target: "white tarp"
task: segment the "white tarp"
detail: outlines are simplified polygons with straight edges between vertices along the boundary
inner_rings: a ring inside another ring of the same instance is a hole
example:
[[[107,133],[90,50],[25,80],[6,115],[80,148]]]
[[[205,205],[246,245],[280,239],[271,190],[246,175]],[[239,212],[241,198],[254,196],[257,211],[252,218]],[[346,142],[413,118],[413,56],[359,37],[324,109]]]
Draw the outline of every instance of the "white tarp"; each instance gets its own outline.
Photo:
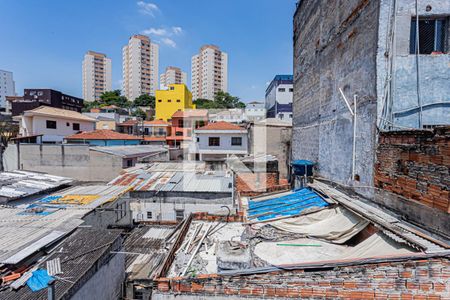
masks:
[[[268,223],[272,226],[280,230],[298,234],[303,234],[307,237],[312,237],[329,241],[338,244],[343,244],[366,227],[370,223],[347,210],[338,207],[336,208],[325,209],[315,213],[288,219],[284,219]]]
[[[345,246],[333,244],[322,241],[305,238],[281,242],[262,242],[255,246],[254,254],[268,263],[273,265],[296,264],[335,260],[356,259],[397,255],[411,254],[413,252],[401,245],[378,233],[376,233],[354,247]],[[286,246],[285,244],[308,245],[312,246]]]

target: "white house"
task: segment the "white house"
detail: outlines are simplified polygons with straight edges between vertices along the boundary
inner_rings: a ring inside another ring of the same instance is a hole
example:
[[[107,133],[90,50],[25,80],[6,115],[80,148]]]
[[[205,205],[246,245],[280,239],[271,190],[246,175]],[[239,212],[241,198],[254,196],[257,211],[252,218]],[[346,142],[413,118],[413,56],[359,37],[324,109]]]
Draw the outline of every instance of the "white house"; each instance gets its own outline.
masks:
[[[242,156],[248,154],[248,133],[246,129],[231,123],[220,121],[215,123],[210,123],[207,125],[194,130],[193,142],[189,148],[191,160],[192,159],[203,161],[225,161],[230,155]]]
[[[209,110],[209,121],[212,122],[220,122],[220,121],[232,123],[237,124],[243,123],[246,119],[245,114],[245,110],[240,108],[234,108],[230,109],[218,110],[212,109],[214,110]]]
[[[245,112],[245,116],[247,121],[254,122],[260,121],[266,118],[266,115],[267,111],[265,107],[265,104],[262,102],[252,101],[254,102],[250,102],[246,105]]]
[[[21,137],[25,137],[42,135],[42,142],[47,143],[58,143],[62,142],[65,136],[72,135],[82,131],[94,131],[96,120],[75,111],[45,106],[41,106],[32,110],[25,111],[21,116],[15,118],[19,120],[20,126],[19,133]]]

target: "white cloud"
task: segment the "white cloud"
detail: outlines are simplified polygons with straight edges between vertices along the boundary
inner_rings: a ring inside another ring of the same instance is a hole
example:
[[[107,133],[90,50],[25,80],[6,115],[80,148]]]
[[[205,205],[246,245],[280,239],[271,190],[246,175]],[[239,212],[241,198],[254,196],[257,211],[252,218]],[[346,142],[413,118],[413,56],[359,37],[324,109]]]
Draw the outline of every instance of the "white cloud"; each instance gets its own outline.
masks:
[[[175,48],[176,48],[176,42],[169,38],[165,37],[166,38],[162,38],[161,41],[164,44],[170,47]]]
[[[174,26],[173,28],[172,26],[172,30],[175,35],[178,35],[183,33],[183,29],[182,28],[178,26]]]
[[[144,14],[154,17],[155,12],[158,12],[159,10],[158,6],[157,5],[153,3],[149,3],[142,1],[138,1],[137,4],[138,8],[139,6],[139,11]]]
[[[165,36],[168,34],[167,30],[163,28],[148,28],[150,29],[146,29],[140,32],[143,34],[148,35]]]
[[[270,85],[270,82],[268,81],[264,84],[266,84],[266,86]]]

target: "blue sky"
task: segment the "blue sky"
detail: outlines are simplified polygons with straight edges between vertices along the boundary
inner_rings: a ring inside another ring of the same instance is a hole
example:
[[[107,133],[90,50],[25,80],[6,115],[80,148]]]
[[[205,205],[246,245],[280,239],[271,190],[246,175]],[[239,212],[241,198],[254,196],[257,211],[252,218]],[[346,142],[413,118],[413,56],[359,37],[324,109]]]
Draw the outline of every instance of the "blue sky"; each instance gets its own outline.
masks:
[[[155,41],[160,44],[160,73],[169,65],[179,66],[187,73],[190,81],[190,60],[202,44],[216,44],[229,55],[229,92],[247,102],[253,100],[263,100],[266,84],[277,74],[292,74],[292,19],[296,0],[153,0],[149,1],[131,0],[27,0],[0,0],[0,69],[13,71],[16,84],[16,93],[23,94],[23,88],[53,88],[75,96],[81,96],[81,64],[85,51],[90,50],[106,53],[112,60],[113,76],[113,88],[120,88],[120,81],[122,77],[122,46],[126,44],[130,35],[137,33],[147,33]]]

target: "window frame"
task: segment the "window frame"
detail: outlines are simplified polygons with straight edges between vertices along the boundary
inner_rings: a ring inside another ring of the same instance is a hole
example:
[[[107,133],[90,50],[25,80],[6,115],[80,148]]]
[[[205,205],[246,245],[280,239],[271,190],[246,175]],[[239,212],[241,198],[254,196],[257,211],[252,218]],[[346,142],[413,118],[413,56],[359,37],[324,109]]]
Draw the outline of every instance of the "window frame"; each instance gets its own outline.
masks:
[[[177,222],[180,222],[184,220],[185,216],[185,210],[183,209],[174,209],[175,213],[175,218]],[[182,213],[182,217],[178,214],[181,212]]]
[[[46,129],[57,129],[57,121],[51,120],[46,120]],[[50,124],[54,124],[54,128],[53,126],[50,126]]]
[[[242,146],[242,137],[231,137],[231,146]],[[239,141],[239,143],[234,142],[238,139]]]
[[[419,55],[430,55],[434,52],[438,52],[447,53],[449,46],[449,17],[431,17],[419,16]],[[422,46],[421,48],[420,30],[420,26],[421,22],[425,22],[430,21],[434,22],[434,35],[433,39],[434,43],[433,49],[430,53],[426,52],[421,52]],[[409,55],[415,55],[417,50],[417,40],[416,17],[412,17],[410,24]],[[437,47],[439,35],[440,36],[441,41],[440,42],[441,46],[439,50]],[[438,29],[439,23],[441,23],[441,30],[440,35]]]
[[[220,147],[220,137],[208,137],[208,146],[211,147]],[[218,143],[213,142],[213,141],[217,141]]]
[[[72,129],[75,131],[80,131],[80,123],[72,123]],[[75,128],[76,126],[77,128],[78,129]]]

